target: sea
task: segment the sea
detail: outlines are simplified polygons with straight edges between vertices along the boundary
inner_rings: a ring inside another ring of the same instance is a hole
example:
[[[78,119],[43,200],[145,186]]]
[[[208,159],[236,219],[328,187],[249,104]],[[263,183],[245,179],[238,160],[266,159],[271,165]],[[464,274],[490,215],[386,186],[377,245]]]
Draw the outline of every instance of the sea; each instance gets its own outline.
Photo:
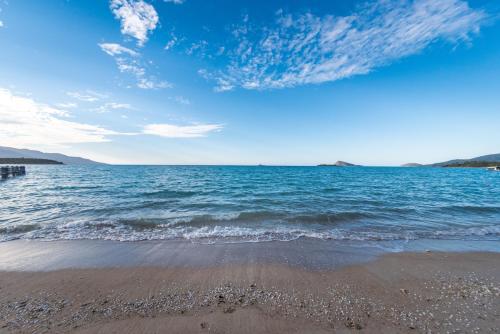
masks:
[[[380,242],[394,240],[430,240],[500,241],[500,173],[478,168],[329,167],[227,166],[121,166],[111,165],[85,166],[55,165],[51,166],[27,166],[27,175],[0,181],[0,242],[18,239],[52,240],[71,239],[94,239],[130,242],[145,240],[186,240],[199,243],[224,243],[288,241],[304,238],[315,240],[342,240]]]

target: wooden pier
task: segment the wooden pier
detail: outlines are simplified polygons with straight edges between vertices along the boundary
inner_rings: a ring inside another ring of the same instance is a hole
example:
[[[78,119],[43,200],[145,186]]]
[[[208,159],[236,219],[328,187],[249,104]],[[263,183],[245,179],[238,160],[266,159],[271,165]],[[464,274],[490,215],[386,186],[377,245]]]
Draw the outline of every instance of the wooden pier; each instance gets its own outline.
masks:
[[[9,177],[13,177],[26,175],[26,170],[25,166],[1,166],[0,169],[0,180],[5,180],[9,178]]]

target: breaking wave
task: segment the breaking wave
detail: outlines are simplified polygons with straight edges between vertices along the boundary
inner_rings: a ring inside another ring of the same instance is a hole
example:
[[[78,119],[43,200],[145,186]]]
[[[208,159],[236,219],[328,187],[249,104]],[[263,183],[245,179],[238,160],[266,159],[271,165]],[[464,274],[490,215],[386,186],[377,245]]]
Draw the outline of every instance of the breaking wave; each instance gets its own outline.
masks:
[[[242,224],[243,217],[248,218],[248,215],[238,215],[234,218],[226,217],[217,218],[210,216],[199,216],[191,219],[181,218],[175,220],[155,219],[123,219],[112,221],[77,221],[64,224],[42,226],[38,225],[21,225],[14,228],[0,228],[0,240],[4,241],[16,239],[36,239],[53,240],[94,239],[124,241],[157,240],[176,240],[180,239],[206,243],[227,242],[291,241],[300,238],[310,238],[324,240],[383,241],[394,240],[439,239],[471,239],[487,237],[500,240],[500,225],[454,228],[439,230],[414,228],[398,229],[388,226],[369,227],[365,225],[351,226],[343,224],[331,224],[332,220],[324,217],[315,224],[311,224],[311,217],[296,219],[302,223],[270,221],[251,222],[246,218]],[[327,220],[330,225],[320,225]],[[355,221],[358,216],[351,216]],[[256,216],[250,215],[254,220]]]

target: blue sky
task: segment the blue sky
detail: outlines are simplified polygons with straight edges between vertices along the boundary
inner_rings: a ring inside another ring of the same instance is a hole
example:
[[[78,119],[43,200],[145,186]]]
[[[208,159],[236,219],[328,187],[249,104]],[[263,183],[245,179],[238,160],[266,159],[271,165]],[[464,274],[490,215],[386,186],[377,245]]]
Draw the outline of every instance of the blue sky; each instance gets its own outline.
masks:
[[[426,163],[500,152],[500,27],[498,20],[500,4],[489,1],[435,0],[320,1],[98,0],[94,1],[74,0],[0,0],[0,145],[79,155],[109,163],[194,164],[273,164],[311,165],[341,160],[368,165],[396,165],[408,162]]]

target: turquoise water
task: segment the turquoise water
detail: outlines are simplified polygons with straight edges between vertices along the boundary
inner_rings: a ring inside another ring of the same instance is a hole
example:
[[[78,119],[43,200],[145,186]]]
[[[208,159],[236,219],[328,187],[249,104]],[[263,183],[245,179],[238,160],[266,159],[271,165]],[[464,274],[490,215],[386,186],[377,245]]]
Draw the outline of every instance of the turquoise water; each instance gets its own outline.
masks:
[[[291,240],[302,237],[339,240],[365,240],[376,241],[426,239],[500,240],[500,173],[476,169],[360,167],[348,168],[322,167],[264,167],[210,166],[29,166],[26,176],[0,182],[0,240],[25,239],[104,239],[126,241],[172,239],[184,239],[202,242],[225,242]]]

